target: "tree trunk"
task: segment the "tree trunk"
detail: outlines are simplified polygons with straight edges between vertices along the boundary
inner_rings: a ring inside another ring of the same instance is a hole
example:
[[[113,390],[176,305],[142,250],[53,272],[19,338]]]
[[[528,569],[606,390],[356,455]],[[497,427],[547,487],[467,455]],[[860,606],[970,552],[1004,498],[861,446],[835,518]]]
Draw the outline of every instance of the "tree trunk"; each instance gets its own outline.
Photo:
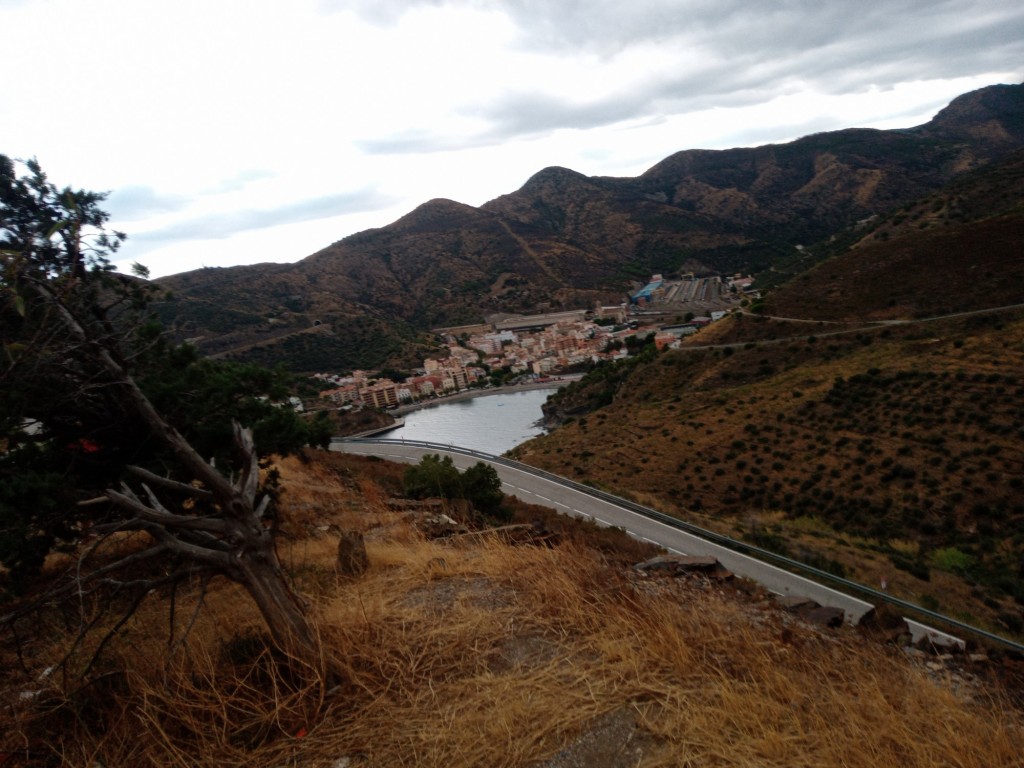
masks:
[[[256,604],[277,646],[286,653],[316,669],[324,669],[324,660],[316,632],[309,622],[300,600],[285,579],[284,573],[273,547],[273,542],[268,533],[260,542],[248,542],[236,559],[233,578],[245,588]]]

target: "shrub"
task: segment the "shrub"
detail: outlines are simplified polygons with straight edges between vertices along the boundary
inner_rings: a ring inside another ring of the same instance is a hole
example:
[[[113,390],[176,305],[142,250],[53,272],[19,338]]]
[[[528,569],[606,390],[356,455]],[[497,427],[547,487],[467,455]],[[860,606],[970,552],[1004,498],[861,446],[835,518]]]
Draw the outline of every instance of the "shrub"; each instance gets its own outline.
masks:
[[[940,570],[949,572],[962,574],[967,572],[975,564],[976,559],[972,556],[959,550],[955,547],[948,547],[934,550],[930,555],[929,559],[932,566]]]
[[[907,572],[919,579],[925,581],[930,581],[930,571],[927,565],[919,560],[911,560],[899,554],[891,554],[890,559],[894,567]]]

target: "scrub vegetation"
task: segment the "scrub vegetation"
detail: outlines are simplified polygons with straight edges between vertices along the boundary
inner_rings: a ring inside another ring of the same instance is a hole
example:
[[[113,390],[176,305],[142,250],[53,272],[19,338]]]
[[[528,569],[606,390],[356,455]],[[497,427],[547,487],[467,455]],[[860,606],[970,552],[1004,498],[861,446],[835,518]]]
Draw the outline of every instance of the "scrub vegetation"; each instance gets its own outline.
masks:
[[[869,333],[722,349],[667,352],[621,379],[600,372],[563,391],[551,408],[578,414],[553,433],[520,446],[515,452],[521,460],[605,489],[875,586],[885,579],[891,590],[911,600],[930,594],[944,609],[1003,631],[1018,631],[1019,601],[1024,599],[1020,557],[1024,552],[1021,472],[1024,465],[1024,323],[1012,313],[932,325],[874,330]],[[933,551],[957,547],[965,556],[956,561],[932,557]]]
[[[566,527],[555,544],[517,546],[492,535],[427,540],[409,515],[386,503],[401,486],[404,467],[353,457],[320,454],[281,461],[282,559],[307,599],[324,649],[343,662],[344,672],[331,688],[310,677],[310,670],[272,650],[256,611],[229,582],[212,583],[187,641],[167,647],[166,602],[149,601],[105,652],[103,665],[86,684],[75,677],[75,663],[89,648],[55,668],[72,638],[59,613],[40,616],[34,630],[4,647],[3,745],[10,765],[256,766],[417,765],[601,765],[869,766],[1012,765],[1024,747],[1024,724],[1007,688],[985,676],[990,664],[960,670],[912,657],[852,629],[822,630],[801,623],[748,585],[640,578],[627,565],[642,553],[615,532]],[[371,567],[359,578],[342,578],[334,571],[334,527],[364,532]],[[186,616],[200,592],[179,592],[177,611]]]

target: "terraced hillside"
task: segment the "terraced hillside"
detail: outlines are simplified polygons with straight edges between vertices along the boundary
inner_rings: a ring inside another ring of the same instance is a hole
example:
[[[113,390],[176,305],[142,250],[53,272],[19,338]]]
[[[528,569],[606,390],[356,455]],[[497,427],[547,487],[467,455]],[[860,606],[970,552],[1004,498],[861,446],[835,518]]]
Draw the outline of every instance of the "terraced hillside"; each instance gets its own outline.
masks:
[[[876,586],[884,582],[897,594],[957,613],[966,612],[1000,630],[1017,632],[1023,627],[1018,600],[1024,600],[1024,388],[1024,318],[1020,311],[933,323],[880,328],[849,334],[676,351],[596,370],[577,385],[561,391],[548,408],[566,423],[515,451],[520,460],[599,486],[704,525],[801,558]],[[772,327],[773,321],[742,318],[732,324]]]

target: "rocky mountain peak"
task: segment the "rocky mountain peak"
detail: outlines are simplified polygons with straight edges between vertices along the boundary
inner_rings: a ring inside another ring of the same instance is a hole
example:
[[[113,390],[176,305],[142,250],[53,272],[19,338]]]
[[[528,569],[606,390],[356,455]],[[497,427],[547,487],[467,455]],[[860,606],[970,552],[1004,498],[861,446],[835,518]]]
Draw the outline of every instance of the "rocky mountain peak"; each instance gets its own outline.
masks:
[[[959,96],[937,114],[928,124],[920,127],[925,134],[968,140],[984,140],[1000,144],[1016,143],[1024,139],[1024,85],[994,85]]]

